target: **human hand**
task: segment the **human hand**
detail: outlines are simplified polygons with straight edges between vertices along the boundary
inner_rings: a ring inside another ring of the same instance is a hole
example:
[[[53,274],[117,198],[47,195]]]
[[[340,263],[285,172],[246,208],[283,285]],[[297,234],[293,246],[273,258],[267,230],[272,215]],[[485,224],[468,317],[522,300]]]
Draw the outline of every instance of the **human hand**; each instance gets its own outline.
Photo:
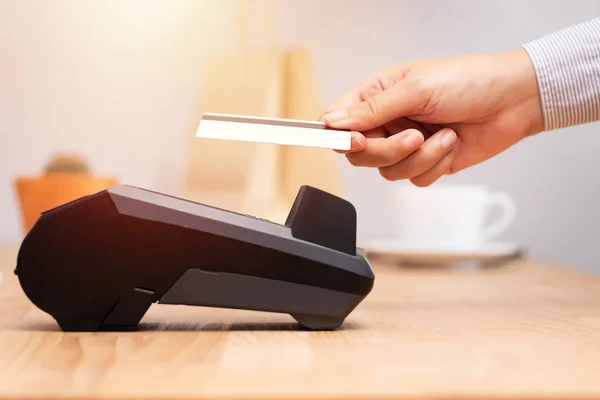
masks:
[[[327,109],[323,119],[329,127],[352,130],[352,149],[344,154],[354,166],[376,167],[384,178],[391,180],[408,179],[417,186],[429,186],[443,175],[452,174],[491,158],[528,136],[541,132],[543,128],[543,119],[535,72],[527,54],[522,48],[506,52],[416,61],[385,69],[366,79]]]

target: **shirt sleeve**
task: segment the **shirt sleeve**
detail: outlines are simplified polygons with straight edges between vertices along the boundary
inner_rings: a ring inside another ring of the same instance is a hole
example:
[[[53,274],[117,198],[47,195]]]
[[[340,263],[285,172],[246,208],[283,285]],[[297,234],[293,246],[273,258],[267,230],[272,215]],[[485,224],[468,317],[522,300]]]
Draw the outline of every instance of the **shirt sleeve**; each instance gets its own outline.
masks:
[[[547,131],[596,121],[600,120],[600,17],[561,30],[542,37],[523,45],[531,60],[535,71],[541,99],[544,127]]]

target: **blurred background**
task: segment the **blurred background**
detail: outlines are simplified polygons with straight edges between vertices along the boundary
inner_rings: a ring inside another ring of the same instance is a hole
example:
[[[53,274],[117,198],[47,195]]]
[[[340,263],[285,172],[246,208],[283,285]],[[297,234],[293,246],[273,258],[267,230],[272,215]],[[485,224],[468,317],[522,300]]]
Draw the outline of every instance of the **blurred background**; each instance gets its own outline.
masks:
[[[193,138],[202,112],[241,111],[316,119],[320,110],[369,74],[385,66],[421,58],[507,50],[561,28],[600,15],[600,1],[584,0],[491,1],[461,0],[287,0],[245,2],[232,0],[53,0],[0,0],[0,243],[18,244],[24,235],[23,207],[46,191],[39,177],[62,164],[85,171],[93,177],[84,182],[66,181],[62,186],[92,188],[115,181],[235,208],[241,204],[225,196],[212,197],[201,191],[253,193],[264,208],[254,207],[256,213],[272,208],[261,195],[285,192],[282,210],[300,184],[314,181],[354,202],[359,214],[359,238],[369,238],[393,235],[394,226],[389,217],[394,207],[394,189],[408,183],[384,181],[376,171],[351,167],[342,156],[329,152],[300,152],[248,145],[225,147],[221,144],[200,144]],[[518,205],[518,217],[501,238],[519,243],[537,258],[600,273],[600,211],[595,207],[600,197],[600,129],[596,123],[532,137],[492,160],[452,177],[443,178],[440,183],[481,184],[509,193]],[[77,159],[57,157],[60,153],[73,155]],[[287,178],[272,172],[285,169]]]

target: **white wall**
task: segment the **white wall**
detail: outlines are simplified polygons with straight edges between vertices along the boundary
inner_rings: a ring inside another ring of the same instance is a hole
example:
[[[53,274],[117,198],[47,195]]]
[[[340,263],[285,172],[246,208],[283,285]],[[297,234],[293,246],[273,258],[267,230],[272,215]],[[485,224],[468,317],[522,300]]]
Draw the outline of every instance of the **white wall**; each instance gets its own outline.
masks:
[[[218,17],[227,13],[200,1],[142,2],[0,0],[0,241],[18,241],[21,235],[11,180],[16,174],[37,173],[53,150],[74,149],[88,156],[95,170],[118,174],[123,181],[167,192],[175,192],[183,170],[185,143],[192,132],[201,95],[202,63],[206,55],[220,47],[223,31]],[[307,44],[313,49],[325,103],[329,103],[363,77],[386,65],[418,58],[507,49],[567,25],[600,15],[600,1],[538,0],[534,1],[422,0],[278,0],[282,42]],[[484,183],[513,194],[519,205],[519,220],[504,238],[522,243],[533,256],[600,272],[600,252],[595,242],[600,236],[600,213],[596,206],[600,197],[599,124],[589,125],[535,136],[494,159],[443,181],[467,183]],[[390,191],[396,184],[384,181],[375,171],[352,168],[340,156],[340,166],[350,198],[358,206],[362,237],[391,233],[388,221]],[[219,4],[232,5],[231,1],[219,0]]]

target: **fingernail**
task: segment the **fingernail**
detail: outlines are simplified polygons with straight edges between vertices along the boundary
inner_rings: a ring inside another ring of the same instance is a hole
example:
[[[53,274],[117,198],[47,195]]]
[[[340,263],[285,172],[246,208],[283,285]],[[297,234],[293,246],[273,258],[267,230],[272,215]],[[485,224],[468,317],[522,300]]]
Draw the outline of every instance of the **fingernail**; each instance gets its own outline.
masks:
[[[452,130],[447,130],[442,134],[441,141],[442,145],[447,148],[451,147],[454,143],[456,139],[456,135],[454,131]]]
[[[358,136],[353,133],[352,132],[351,139],[351,149],[354,150],[360,150],[364,149],[364,144],[362,140]]]
[[[406,137],[403,140],[408,148],[416,148],[420,146],[423,140],[423,137],[421,133],[417,131],[411,130],[413,131],[408,132]]]
[[[345,108],[340,110],[336,110],[325,115],[324,118],[327,122],[338,122],[348,118],[348,112]]]

